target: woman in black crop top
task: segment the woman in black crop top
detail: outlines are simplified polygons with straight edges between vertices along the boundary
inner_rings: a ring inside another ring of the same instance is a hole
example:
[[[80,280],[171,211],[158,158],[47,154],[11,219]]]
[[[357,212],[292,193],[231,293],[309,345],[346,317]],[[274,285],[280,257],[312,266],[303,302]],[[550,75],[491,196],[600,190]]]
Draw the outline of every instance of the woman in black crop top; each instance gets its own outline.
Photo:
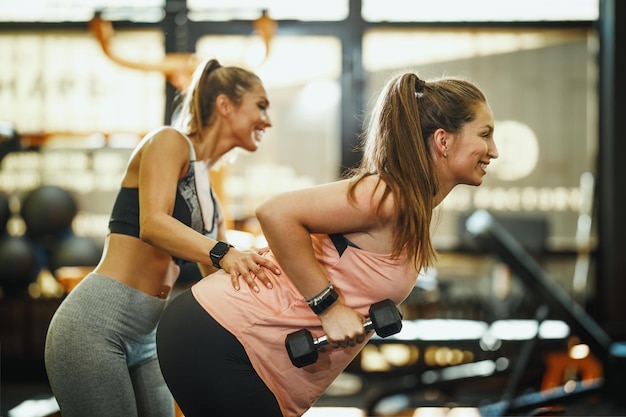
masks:
[[[257,149],[265,131],[271,124],[267,111],[269,103],[265,89],[257,75],[239,67],[223,67],[214,59],[198,67],[176,113],[175,124],[157,129],[146,135],[131,156],[110,219],[110,231],[100,263],[64,300],[51,321],[46,339],[45,362],[50,384],[64,417],[104,416],[141,416],[174,417],[174,403],[160,372],[155,347],[155,329],[179,273],[178,259],[198,263],[203,276],[222,268],[229,273],[235,290],[244,282],[257,292],[261,285],[271,288],[263,269],[279,271],[278,267],[254,251],[240,251],[226,243],[224,218],[209,180],[209,169],[226,153],[237,146],[252,152]]]

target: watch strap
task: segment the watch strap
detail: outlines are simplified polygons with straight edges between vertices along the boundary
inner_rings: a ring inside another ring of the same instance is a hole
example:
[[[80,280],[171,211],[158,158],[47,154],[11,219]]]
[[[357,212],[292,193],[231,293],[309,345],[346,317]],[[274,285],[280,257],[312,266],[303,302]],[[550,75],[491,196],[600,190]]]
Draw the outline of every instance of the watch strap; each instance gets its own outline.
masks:
[[[312,302],[309,302],[309,305],[315,314],[319,315],[327,309],[338,299],[338,295],[334,288],[330,287],[329,291],[322,297]]]

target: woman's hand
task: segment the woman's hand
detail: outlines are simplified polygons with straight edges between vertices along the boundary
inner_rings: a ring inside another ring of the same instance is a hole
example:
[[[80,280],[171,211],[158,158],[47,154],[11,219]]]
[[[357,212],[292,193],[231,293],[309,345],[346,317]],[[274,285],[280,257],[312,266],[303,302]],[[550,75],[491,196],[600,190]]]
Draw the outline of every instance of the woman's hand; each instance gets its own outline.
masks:
[[[330,346],[337,348],[353,347],[361,343],[365,340],[366,332],[363,324],[367,318],[357,311],[344,305],[339,302],[335,302],[326,310],[318,316],[321,320],[324,331]]]
[[[238,291],[240,288],[240,279],[242,278],[255,292],[259,292],[260,289],[256,282],[256,279],[260,280],[266,288],[270,289],[274,287],[265,272],[268,269],[278,276],[281,272],[277,265],[268,259],[253,251],[240,251],[235,248],[231,248],[221,260],[220,265],[226,272],[230,274],[233,287]]]
[[[258,247],[257,252],[259,255],[263,255],[269,252],[270,250],[270,248],[266,246],[267,247],[259,248]]]

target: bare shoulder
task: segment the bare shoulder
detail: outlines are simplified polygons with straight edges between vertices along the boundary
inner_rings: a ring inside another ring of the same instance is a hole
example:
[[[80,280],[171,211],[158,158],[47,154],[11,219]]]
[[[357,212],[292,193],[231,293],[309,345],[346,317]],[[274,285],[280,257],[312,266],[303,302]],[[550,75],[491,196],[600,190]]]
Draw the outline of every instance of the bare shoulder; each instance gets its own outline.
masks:
[[[151,142],[160,141],[158,142],[165,141],[182,144],[186,144],[187,142],[184,134],[178,130],[170,126],[163,126],[158,128],[154,129],[146,134],[143,139]]]
[[[163,172],[168,169],[178,172],[184,171],[189,160],[189,146],[182,133],[171,127],[165,126],[153,130],[146,134],[134,151],[130,158],[126,174],[123,181],[123,186],[136,186],[137,184],[140,167],[144,170],[149,170],[157,172]]]
[[[182,158],[187,158],[189,151],[189,144],[182,132],[176,129],[168,126],[164,126],[153,130],[146,134],[137,148],[138,152],[161,153],[171,156],[177,155],[181,155]]]
[[[387,217],[392,215],[394,206],[394,199],[392,194],[388,192],[387,186],[384,180],[377,175],[371,175],[364,178],[356,185],[354,195],[357,204],[364,204],[369,206],[376,210],[379,216],[381,215]]]

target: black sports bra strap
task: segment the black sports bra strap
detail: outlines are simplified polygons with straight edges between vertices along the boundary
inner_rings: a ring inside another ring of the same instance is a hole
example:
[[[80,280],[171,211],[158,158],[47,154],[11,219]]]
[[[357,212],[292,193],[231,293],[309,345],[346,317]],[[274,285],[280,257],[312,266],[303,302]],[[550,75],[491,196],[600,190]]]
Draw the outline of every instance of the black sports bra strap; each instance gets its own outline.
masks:
[[[348,246],[350,246],[359,249],[359,247],[351,242],[347,239],[346,239],[344,235],[339,233],[334,234],[330,234],[329,236],[334,245],[338,252],[340,257],[341,257]]]

